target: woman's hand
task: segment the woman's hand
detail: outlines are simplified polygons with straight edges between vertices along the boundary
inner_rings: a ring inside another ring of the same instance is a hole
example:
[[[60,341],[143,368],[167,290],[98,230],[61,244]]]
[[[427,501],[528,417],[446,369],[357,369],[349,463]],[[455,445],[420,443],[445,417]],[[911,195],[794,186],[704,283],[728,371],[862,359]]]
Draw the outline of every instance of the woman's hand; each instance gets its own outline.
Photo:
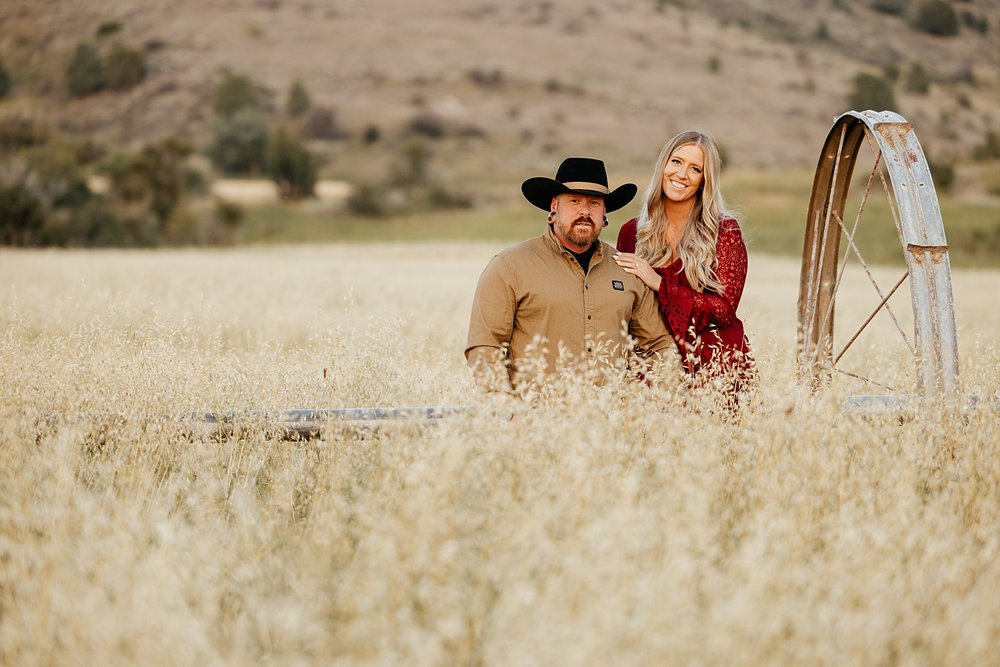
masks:
[[[662,278],[650,265],[647,261],[632,253],[619,252],[612,256],[616,263],[628,273],[635,275],[652,290],[658,291],[662,282]]]

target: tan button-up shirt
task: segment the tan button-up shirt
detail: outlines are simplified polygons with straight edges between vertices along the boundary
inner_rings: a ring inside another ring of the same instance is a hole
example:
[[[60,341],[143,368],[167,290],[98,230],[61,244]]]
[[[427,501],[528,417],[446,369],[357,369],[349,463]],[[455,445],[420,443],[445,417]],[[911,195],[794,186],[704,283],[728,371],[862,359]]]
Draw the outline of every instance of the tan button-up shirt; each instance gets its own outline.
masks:
[[[569,362],[592,360],[624,369],[630,335],[644,351],[658,354],[675,348],[658,312],[655,295],[636,277],[627,273],[613,261],[614,247],[598,241],[586,275],[572,254],[562,246],[549,227],[543,235],[501,251],[489,263],[480,278],[474,300],[465,355],[470,366],[476,369],[508,360],[508,381],[514,382],[519,363],[531,354],[541,354],[549,373],[559,370],[556,362],[562,350]]]

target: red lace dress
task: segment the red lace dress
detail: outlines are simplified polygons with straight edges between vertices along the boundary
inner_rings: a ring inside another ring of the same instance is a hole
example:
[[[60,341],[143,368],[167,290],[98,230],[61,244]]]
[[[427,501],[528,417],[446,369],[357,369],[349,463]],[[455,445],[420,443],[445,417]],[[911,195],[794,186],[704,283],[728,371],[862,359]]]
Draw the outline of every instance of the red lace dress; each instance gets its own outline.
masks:
[[[720,221],[716,250],[717,258],[716,275],[725,289],[722,295],[698,292],[690,287],[679,258],[667,266],[653,269],[663,278],[657,297],[661,316],[680,350],[685,370],[692,375],[697,374],[703,367],[710,366],[713,372],[732,373],[737,392],[755,383],[756,371],[742,323],[736,313],[745,284],[748,262],[746,249],[737,220],[727,217]],[[638,220],[634,218],[621,227],[617,242],[617,250],[634,254]]]

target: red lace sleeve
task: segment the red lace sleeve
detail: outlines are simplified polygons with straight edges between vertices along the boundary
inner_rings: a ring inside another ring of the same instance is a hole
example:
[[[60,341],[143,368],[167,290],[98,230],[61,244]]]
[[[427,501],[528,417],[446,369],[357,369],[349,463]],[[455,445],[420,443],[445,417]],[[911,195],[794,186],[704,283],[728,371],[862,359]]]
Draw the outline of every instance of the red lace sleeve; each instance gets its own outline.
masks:
[[[621,252],[635,253],[635,249],[637,232],[637,219],[633,218],[623,225],[619,232],[616,245],[616,249]]]
[[[696,332],[700,332],[712,323],[722,328],[730,325],[736,318],[736,311],[744,289],[748,263],[746,248],[737,222],[729,217],[721,221],[717,245],[717,262],[716,273],[724,288],[723,295],[701,293],[690,288],[682,273],[678,273],[677,266],[656,270],[664,278],[657,296],[662,316],[675,336],[683,335],[693,321]]]

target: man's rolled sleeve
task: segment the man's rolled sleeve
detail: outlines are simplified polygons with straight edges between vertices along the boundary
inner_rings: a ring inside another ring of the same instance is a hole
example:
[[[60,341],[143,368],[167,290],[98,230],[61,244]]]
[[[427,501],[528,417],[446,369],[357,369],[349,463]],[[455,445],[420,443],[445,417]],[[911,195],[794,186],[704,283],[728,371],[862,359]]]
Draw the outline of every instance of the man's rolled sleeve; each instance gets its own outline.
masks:
[[[495,376],[501,376],[509,388],[509,378],[504,364],[512,335],[516,308],[516,299],[512,273],[503,257],[495,256],[483,271],[478,283],[473,303],[465,355],[468,364],[475,372],[477,383],[490,390],[496,383]]]
[[[629,332],[643,350],[656,355],[661,359],[666,360],[674,353],[675,344],[664,324],[659,312],[655,294],[648,289],[643,291],[639,302],[632,315],[629,325]]]

